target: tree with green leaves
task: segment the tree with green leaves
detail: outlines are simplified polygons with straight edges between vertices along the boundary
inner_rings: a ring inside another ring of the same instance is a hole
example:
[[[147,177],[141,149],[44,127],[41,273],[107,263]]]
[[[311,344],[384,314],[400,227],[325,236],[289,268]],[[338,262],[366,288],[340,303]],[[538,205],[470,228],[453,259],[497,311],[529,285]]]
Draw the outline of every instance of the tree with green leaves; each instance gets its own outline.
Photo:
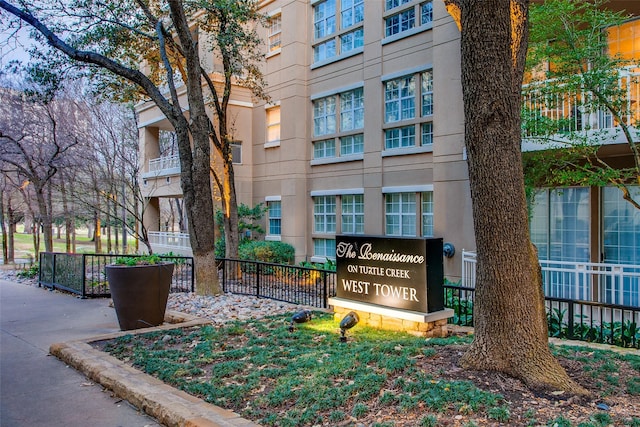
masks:
[[[221,292],[215,267],[214,236],[214,217],[212,177],[222,200],[227,240],[227,257],[237,256],[238,236],[237,204],[230,144],[232,137],[227,110],[234,84],[249,89],[254,96],[266,98],[259,62],[263,55],[254,26],[263,19],[254,0],[222,0],[200,1],[174,0],[161,1],[129,0],[107,3],[92,0],[54,1],[0,1],[3,21],[15,26],[21,24],[8,18],[14,17],[34,28],[42,40],[72,62],[49,54],[41,59],[48,64],[82,66],[105,93],[117,93],[121,99],[150,100],[159,108],[171,124],[176,134],[181,168],[181,184],[195,264],[197,293],[216,294]],[[218,71],[203,63],[202,50],[213,51],[222,67]],[[183,110],[177,88],[181,83],[185,86],[188,109],[188,117]],[[212,146],[221,160],[221,167],[213,167]],[[213,105],[213,120],[208,114],[208,105]]]
[[[521,379],[532,388],[568,391],[586,395],[586,390],[571,379],[549,350],[544,297],[536,251],[530,240],[521,155],[521,87],[523,80],[528,31],[528,0],[445,0],[446,6],[461,30],[461,77],[465,123],[465,138],[477,255],[477,270],[474,306],[474,341],[460,361],[465,368],[496,371]]]
[[[549,0],[531,5],[530,13],[531,19],[529,48],[527,58],[527,71],[532,80],[524,86],[523,125],[527,142],[537,144],[532,152],[525,153],[525,177],[530,188],[546,186],[614,186],[620,189],[625,200],[640,210],[640,200],[629,191],[629,185],[640,185],[640,136],[638,132],[638,107],[631,102],[631,88],[640,86],[639,64],[610,52],[607,34],[612,29],[616,29],[627,18],[623,12],[613,11],[607,8],[607,0]],[[619,142],[613,156],[611,141]],[[621,156],[627,159],[620,163]]]

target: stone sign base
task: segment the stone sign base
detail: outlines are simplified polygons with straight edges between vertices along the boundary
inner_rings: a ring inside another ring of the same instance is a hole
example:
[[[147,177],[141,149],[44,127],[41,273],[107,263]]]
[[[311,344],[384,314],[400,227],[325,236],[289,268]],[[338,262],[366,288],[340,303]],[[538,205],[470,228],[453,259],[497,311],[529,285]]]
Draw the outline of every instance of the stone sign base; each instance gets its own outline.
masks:
[[[329,305],[333,307],[335,319],[339,321],[349,312],[354,311],[359,315],[359,325],[364,325],[386,330],[407,332],[414,335],[426,337],[443,337],[447,336],[447,319],[454,316],[454,311],[451,309],[445,309],[441,311],[430,313],[423,313],[396,309],[339,298],[330,298],[328,301]]]

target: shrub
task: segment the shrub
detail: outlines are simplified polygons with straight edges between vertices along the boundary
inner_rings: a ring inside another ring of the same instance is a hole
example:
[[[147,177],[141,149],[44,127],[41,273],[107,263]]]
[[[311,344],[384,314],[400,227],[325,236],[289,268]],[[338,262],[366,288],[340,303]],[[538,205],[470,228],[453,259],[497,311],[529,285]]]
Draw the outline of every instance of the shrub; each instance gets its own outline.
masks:
[[[39,270],[39,265],[37,264],[32,264],[28,269],[22,270],[17,273],[17,277],[26,278],[30,278],[30,279],[34,278],[38,276]]]
[[[290,264],[293,262],[295,254],[295,250],[293,246],[286,243],[275,241],[248,241],[243,243],[242,243],[239,249],[239,258],[242,259],[284,264]]]

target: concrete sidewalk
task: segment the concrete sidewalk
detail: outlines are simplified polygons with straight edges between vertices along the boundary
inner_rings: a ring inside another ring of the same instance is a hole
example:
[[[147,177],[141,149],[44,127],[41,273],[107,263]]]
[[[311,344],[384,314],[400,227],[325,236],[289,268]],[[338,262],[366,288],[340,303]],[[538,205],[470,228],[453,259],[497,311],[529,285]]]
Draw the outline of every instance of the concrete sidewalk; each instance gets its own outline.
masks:
[[[115,311],[108,306],[109,299],[81,300],[69,295],[0,279],[0,425],[8,427],[67,426],[117,427],[160,426],[155,420],[142,413],[122,399],[112,397],[111,392],[89,380],[82,374],[49,354],[50,344],[87,338],[97,335],[119,331]]]

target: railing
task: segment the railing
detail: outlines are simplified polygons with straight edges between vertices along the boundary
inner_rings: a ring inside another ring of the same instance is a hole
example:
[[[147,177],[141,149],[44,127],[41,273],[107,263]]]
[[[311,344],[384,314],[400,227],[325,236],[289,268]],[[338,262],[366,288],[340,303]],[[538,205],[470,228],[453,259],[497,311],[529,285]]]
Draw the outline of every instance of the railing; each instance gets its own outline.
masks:
[[[152,246],[156,247],[156,246],[169,249],[178,248],[183,249],[187,249],[191,250],[191,242],[189,239],[189,233],[175,233],[159,231],[149,231],[148,234],[149,238],[149,242]]]
[[[637,307],[640,307],[640,266],[619,264],[540,260],[544,290],[546,297],[553,298],[580,300]],[[476,253],[462,250],[462,286],[471,288],[475,287],[476,262]]]
[[[227,259],[219,259],[218,264],[218,270],[220,279],[223,284],[223,291],[232,293],[250,295],[298,304],[323,308],[327,308],[327,299],[336,295],[336,275],[334,271],[295,266],[243,260]]]
[[[524,119],[529,121],[545,123],[545,119],[562,122],[560,132],[582,132],[612,129],[617,126],[611,113],[607,110],[588,107],[595,103],[591,100],[595,97],[588,90],[577,90],[562,92],[555,90],[547,90],[551,87],[548,83],[554,80],[550,80],[523,86],[523,100],[526,112]],[[640,109],[633,103],[640,99],[640,72],[634,71],[633,67],[619,70],[619,87],[627,93],[627,104],[624,108],[626,123],[636,123],[640,118]],[[536,129],[537,124],[529,132],[534,135],[544,129]]]
[[[171,169],[171,170],[180,169],[180,161],[178,155],[174,155],[172,156],[168,156],[152,159],[149,160],[149,172],[159,172]]]
[[[640,307],[633,307],[578,300],[545,297],[545,304],[549,332],[549,336],[559,338],[601,343],[625,347],[640,348]],[[445,306],[454,310],[454,316],[449,322],[462,326],[474,326],[473,319],[473,310],[475,289],[451,284],[445,284]]]
[[[92,297],[111,297],[106,277],[105,266],[115,262],[116,258],[125,257],[138,257],[141,255],[93,254],[77,254],[40,252],[39,285],[54,289],[61,289],[79,295],[83,298]],[[170,292],[193,292],[195,288],[193,264],[193,258],[180,256],[161,256],[160,259],[175,263]]]

